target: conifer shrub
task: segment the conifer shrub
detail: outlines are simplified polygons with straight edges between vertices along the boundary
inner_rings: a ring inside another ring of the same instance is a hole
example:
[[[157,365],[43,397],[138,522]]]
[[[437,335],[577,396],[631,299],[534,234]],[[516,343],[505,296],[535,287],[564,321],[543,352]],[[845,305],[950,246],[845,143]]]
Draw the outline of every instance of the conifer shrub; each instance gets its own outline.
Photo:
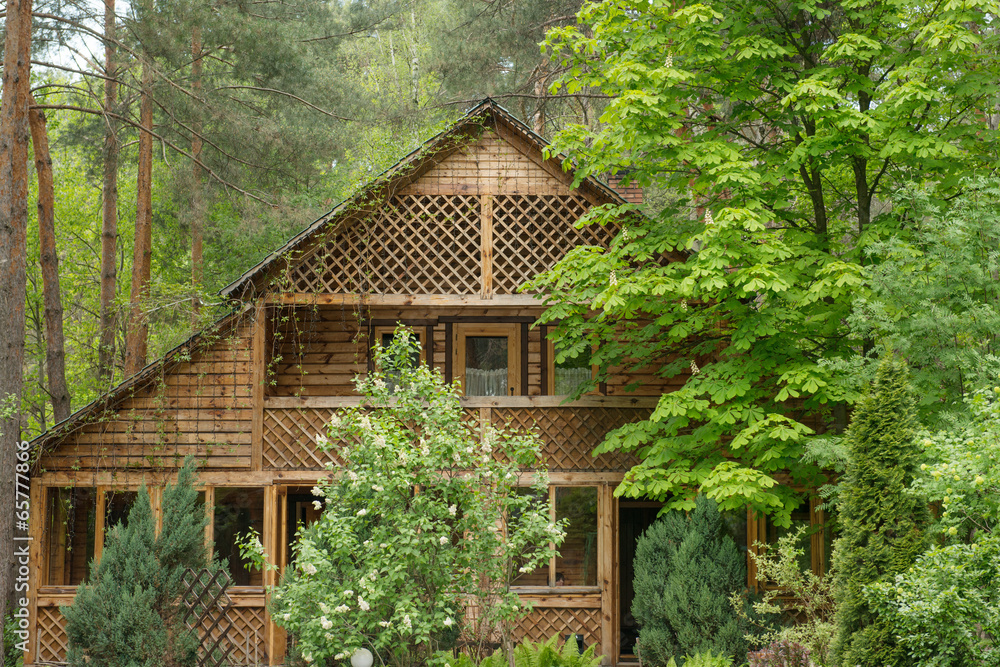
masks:
[[[836,631],[832,651],[836,664],[865,667],[910,666],[911,661],[897,639],[897,633],[888,620],[878,612],[865,593],[865,587],[880,581],[890,581],[908,569],[925,547],[924,527],[930,519],[926,504],[909,490],[918,464],[919,453],[915,439],[915,404],[909,388],[908,373],[904,361],[888,356],[881,363],[870,391],[858,404],[846,435],[848,462],[839,493],[839,505],[842,533],[836,544],[833,559],[835,573]]]
[[[742,660],[750,647],[745,637],[752,629],[750,618],[756,618],[751,608],[741,617],[730,603],[731,594],[745,590],[747,580],[746,559],[732,538],[724,532],[722,518],[715,501],[702,496],[689,516],[679,512],[668,513],[651,526],[638,541],[635,560],[634,597],[632,612],[639,625],[638,653],[643,663],[652,667],[665,667],[672,659],[682,660],[684,656],[713,651]]]
[[[202,568],[210,565],[204,543],[205,513],[197,504],[197,490],[193,487],[194,465],[189,459],[180,471],[177,483],[166,488],[163,495],[163,523],[159,536],[155,536],[155,523],[147,490],[142,487],[125,523],[112,527],[108,532],[101,560],[91,567],[90,576],[79,588],[72,605],[61,609],[67,620],[66,630],[69,644],[67,659],[71,666],[132,667],[178,667],[197,664],[198,636],[182,622],[183,605],[181,601],[183,575],[186,568]]]

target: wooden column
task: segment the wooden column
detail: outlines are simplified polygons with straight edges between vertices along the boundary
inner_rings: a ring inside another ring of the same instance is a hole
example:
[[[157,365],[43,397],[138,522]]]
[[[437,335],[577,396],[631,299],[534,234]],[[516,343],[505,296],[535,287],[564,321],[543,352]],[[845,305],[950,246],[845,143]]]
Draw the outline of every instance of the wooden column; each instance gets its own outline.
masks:
[[[251,434],[251,470],[258,471],[262,469],[262,448],[264,400],[266,376],[266,357],[265,353],[267,308],[262,300],[257,303],[254,315],[251,350],[251,393],[252,401]]]
[[[613,490],[607,481],[599,487],[598,504],[599,509],[598,540],[599,568],[598,573],[601,590],[601,639],[599,652],[604,655],[602,664],[609,665],[617,662],[618,644],[618,633],[614,627],[615,607],[617,603],[617,578],[614,565],[615,564],[616,528],[617,499],[613,495]]]
[[[494,293],[493,276],[493,213],[494,195],[485,193],[481,198],[481,287],[480,298],[485,299],[491,299]]]
[[[29,521],[29,535],[32,539],[29,549],[29,558],[32,565],[31,569],[28,594],[29,628],[28,651],[25,657],[25,664],[33,664],[37,658],[37,636],[39,632],[37,610],[38,590],[47,574],[44,569],[44,559],[42,555],[42,547],[47,545],[43,535],[46,509],[44,489],[37,478],[31,482],[30,495],[30,503],[31,513]],[[15,595],[16,602],[21,595]]]

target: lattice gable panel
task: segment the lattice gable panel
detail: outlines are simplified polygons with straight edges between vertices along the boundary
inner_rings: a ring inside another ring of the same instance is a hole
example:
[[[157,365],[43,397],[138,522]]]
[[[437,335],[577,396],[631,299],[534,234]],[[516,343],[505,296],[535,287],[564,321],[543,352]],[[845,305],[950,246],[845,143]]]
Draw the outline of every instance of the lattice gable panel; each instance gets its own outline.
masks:
[[[476,141],[465,145],[450,153],[412,183],[400,191],[405,194],[492,194],[496,195],[541,194],[572,194],[567,184],[569,177],[558,178],[516,147],[492,131],[487,131]]]
[[[379,209],[344,226],[289,270],[291,290],[302,292],[401,294],[471,294],[480,292],[481,232],[481,206],[479,197],[472,195],[425,195],[404,194],[393,196]]]
[[[515,294],[523,283],[552,267],[574,247],[584,245],[607,248],[619,229],[615,226],[588,225],[582,228],[575,227],[579,219],[587,210],[590,204],[581,196],[576,194],[548,194],[544,195],[496,196],[493,209],[494,267],[494,289],[497,294]]]

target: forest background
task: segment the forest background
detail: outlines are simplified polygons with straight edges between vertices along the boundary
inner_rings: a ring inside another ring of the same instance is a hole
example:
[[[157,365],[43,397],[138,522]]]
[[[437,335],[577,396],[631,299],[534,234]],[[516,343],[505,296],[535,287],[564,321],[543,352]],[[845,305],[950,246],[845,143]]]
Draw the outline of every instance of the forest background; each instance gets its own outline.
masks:
[[[550,94],[548,89],[561,72],[538,47],[549,27],[574,23],[580,1],[430,0],[320,3],[313,0],[282,2],[51,2],[40,0],[33,7],[30,83],[34,109],[45,114],[54,188],[54,234],[63,337],[47,330],[43,249],[40,242],[38,178],[30,173],[21,438],[30,439],[191,335],[229,309],[215,293],[285,241],[485,97],[494,97],[540,133],[550,136],[569,122],[594,123],[604,95],[591,93]],[[69,397],[61,413],[50,367],[63,361]],[[130,322],[143,323],[148,343],[127,339]],[[153,122],[143,116],[144,101]]]

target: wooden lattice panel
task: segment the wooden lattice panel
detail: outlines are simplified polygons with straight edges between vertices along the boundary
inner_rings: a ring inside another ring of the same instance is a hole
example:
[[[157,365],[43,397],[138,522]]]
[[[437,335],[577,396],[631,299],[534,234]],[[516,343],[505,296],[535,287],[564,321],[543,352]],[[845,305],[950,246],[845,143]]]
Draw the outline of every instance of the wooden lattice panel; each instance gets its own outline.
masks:
[[[601,640],[601,610],[597,608],[569,608],[535,607],[530,613],[518,620],[514,633],[514,642],[520,642],[524,639],[534,642],[541,642],[547,640],[554,634],[558,634],[562,642],[570,634],[583,634],[585,647],[598,644],[597,653],[602,653]]]
[[[265,611],[264,607],[235,607],[229,610],[229,618],[232,624],[228,631],[227,639],[232,648],[228,658],[228,664],[235,666],[268,665],[265,638],[266,634]]]
[[[588,208],[587,200],[575,195],[527,195],[523,196],[499,196],[495,198],[493,236],[494,240],[493,265],[494,290],[498,294],[514,294],[523,283],[555,265],[573,247],[583,245],[607,247],[617,230],[610,227],[592,225],[579,229],[574,226]]]
[[[479,197],[462,195],[398,195],[390,198],[384,206],[364,218],[348,224],[341,232],[334,235],[290,271],[291,284],[300,292],[400,294],[471,294],[480,292],[481,256],[481,210]]]
[[[65,629],[66,621],[58,607],[38,606],[37,611],[36,643],[37,648],[35,662],[61,662],[65,661],[68,648],[68,642]]]
[[[326,434],[326,425],[335,411],[331,408],[294,408],[292,409],[268,409],[264,410],[263,431],[263,468],[288,468],[325,469],[328,464],[340,465],[342,461],[337,456],[335,450],[320,451],[314,437],[318,434]]]
[[[517,430],[533,430],[542,440],[544,445],[543,456],[550,471],[625,471],[637,464],[639,460],[627,453],[611,452],[593,458],[592,451],[601,443],[608,432],[623,425],[648,418],[650,409],[590,407],[557,407],[553,408],[518,408],[504,409],[496,408],[492,410],[492,423],[497,428],[507,428]]]

